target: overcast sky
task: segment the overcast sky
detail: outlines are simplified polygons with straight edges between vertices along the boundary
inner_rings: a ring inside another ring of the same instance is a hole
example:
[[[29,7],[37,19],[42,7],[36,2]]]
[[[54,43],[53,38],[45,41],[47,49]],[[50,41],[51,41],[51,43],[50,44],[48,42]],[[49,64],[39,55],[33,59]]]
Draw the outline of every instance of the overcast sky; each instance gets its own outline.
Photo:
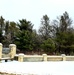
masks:
[[[50,18],[50,20],[56,19],[56,17],[62,15],[66,10],[69,14],[70,16],[74,21],[74,0],[0,0],[0,17],[2,15],[5,19],[6,20],[13,21],[17,22],[15,21],[19,21],[18,20],[23,18],[29,20],[27,21],[31,21],[34,25],[34,29],[38,29],[40,25],[40,21],[43,15],[47,14]]]

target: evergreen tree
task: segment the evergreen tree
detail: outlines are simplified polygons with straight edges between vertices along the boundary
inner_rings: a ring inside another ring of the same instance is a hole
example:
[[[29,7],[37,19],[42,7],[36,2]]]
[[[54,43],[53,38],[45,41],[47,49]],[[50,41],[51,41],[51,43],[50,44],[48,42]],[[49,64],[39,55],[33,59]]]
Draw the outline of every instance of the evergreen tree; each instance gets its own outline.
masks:
[[[50,21],[48,16],[46,15],[45,14],[41,20],[41,26],[39,30],[39,34],[41,42],[41,49],[45,51],[43,52],[52,53],[53,53],[53,52],[55,49],[55,45],[53,40],[52,39],[52,26],[50,25]]]
[[[4,19],[1,15],[0,20],[0,42],[3,43],[3,39],[4,39],[3,35],[4,27],[5,26],[4,23]]]
[[[33,29],[32,31],[33,25],[30,21],[25,20],[27,19],[23,19],[18,21],[21,23],[18,23],[19,31],[16,36],[16,38],[15,42],[17,46],[19,49],[24,51],[28,50],[32,50],[33,48],[32,44],[33,45],[32,39],[32,35]]]
[[[72,35],[72,37],[74,37],[73,32],[71,30],[72,28],[71,27],[72,21],[69,16],[67,12],[66,12],[61,16],[60,17],[58,21],[55,21],[54,25],[54,29],[56,36],[55,37],[56,43],[56,47],[57,49],[56,50],[60,53],[70,54],[71,53],[71,49],[70,49],[73,44],[69,42],[71,41],[72,43],[73,39],[71,40],[70,40]]]

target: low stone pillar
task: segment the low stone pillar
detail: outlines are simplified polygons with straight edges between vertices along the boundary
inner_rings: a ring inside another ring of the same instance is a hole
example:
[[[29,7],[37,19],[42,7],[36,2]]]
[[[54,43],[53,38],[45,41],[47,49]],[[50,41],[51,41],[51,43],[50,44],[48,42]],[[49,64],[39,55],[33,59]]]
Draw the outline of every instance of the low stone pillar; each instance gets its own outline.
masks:
[[[43,61],[46,62],[47,60],[47,54],[43,54]]]
[[[15,44],[11,44],[9,45],[10,53],[10,58],[13,59],[16,54],[16,45]]]
[[[2,57],[2,47],[3,47],[2,43],[0,43],[0,60]]]
[[[21,52],[18,56],[18,60],[19,62],[23,62],[24,60],[24,54],[22,53]]]
[[[66,55],[64,54],[62,54],[62,57],[63,61],[66,61]]]

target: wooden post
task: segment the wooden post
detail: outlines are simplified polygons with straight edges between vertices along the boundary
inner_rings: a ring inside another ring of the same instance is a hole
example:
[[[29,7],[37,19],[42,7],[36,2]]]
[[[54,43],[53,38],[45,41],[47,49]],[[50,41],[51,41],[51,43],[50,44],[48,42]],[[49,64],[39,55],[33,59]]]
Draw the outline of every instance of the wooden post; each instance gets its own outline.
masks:
[[[0,60],[1,62],[2,54],[2,48],[3,46],[1,42],[0,45]]]
[[[18,57],[18,61],[21,62],[25,61],[24,60],[24,54],[22,53],[20,53]]]
[[[11,44],[9,45],[10,53],[10,58],[13,59],[16,54],[16,45],[15,44]]]
[[[47,54],[43,54],[43,61],[46,62],[47,60]]]
[[[64,54],[62,54],[63,61],[66,61],[66,55]]]

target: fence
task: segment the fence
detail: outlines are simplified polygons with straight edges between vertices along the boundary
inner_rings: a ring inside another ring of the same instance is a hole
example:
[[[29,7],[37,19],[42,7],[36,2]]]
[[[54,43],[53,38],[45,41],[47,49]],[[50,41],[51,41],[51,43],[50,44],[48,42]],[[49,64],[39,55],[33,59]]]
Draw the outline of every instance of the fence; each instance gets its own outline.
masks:
[[[0,61],[3,60],[7,60],[5,61],[14,59],[14,57],[16,54],[16,45],[15,44],[11,44],[10,43],[9,48],[3,48],[3,46],[0,42]]]
[[[3,60],[7,61],[8,60],[18,60],[16,61],[24,62],[29,61],[27,62],[31,61],[35,61],[37,62],[41,61],[39,62],[46,61],[44,62],[49,61],[74,61],[74,56],[67,56],[64,54],[63,54],[59,56],[51,56],[46,54],[40,55],[26,55],[22,53],[18,54],[16,54],[16,45],[15,44],[11,44],[10,43],[9,48],[3,48],[3,46],[0,42],[0,61]]]
[[[21,62],[37,62],[41,61],[39,62],[45,61],[43,62],[50,61],[74,61],[74,56],[67,56],[64,54],[63,54],[59,56],[51,56],[46,54],[40,55],[28,55],[20,54],[16,54],[15,56],[15,60],[17,60]]]

